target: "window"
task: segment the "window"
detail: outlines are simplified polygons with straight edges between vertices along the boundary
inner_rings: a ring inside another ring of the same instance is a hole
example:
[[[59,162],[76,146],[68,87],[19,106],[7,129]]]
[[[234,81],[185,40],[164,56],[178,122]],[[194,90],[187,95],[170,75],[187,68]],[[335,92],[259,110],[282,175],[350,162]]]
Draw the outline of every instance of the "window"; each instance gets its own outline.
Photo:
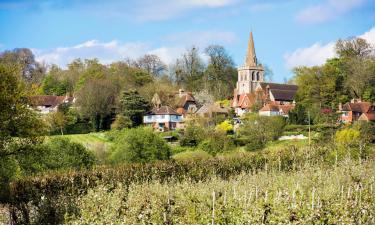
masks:
[[[165,115],[161,115],[161,119],[164,119],[165,117]]]
[[[256,80],[255,79],[255,74],[254,73],[256,72],[252,71],[252,81]]]
[[[256,75],[256,80],[259,81],[259,72],[257,72]]]

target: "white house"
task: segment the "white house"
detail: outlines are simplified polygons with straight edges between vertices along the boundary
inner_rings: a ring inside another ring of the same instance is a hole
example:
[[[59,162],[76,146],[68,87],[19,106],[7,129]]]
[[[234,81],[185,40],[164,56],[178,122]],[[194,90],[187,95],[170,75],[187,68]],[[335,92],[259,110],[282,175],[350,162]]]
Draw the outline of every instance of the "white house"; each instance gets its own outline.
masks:
[[[143,119],[144,124],[152,126],[153,128],[157,130],[162,131],[174,130],[182,125],[183,120],[183,116],[175,111],[175,110],[168,106],[160,106],[162,107],[155,108],[144,116]]]

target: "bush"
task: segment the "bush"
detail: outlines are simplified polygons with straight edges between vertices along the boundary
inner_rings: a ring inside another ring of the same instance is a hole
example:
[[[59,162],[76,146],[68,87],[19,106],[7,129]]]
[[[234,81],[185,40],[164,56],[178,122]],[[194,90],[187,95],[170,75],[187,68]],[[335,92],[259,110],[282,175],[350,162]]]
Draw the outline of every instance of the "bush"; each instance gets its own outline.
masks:
[[[111,125],[111,129],[114,130],[121,130],[125,128],[130,128],[132,126],[132,122],[129,118],[122,115],[117,115],[115,120]]]
[[[169,159],[171,154],[171,150],[169,146],[165,140],[154,132],[151,128],[147,127],[138,127],[140,128],[129,129],[123,130],[114,141],[114,146],[111,153],[110,152],[109,161],[113,163],[131,162],[135,162],[144,163],[159,160]]]
[[[244,120],[244,124],[239,130],[239,136],[244,142],[244,138],[247,138],[246,148],[249,150],[254,150],[259,149],[264,147],[268,141],[276,140],[282,135],[285,124],[284,118],[277,116],[269,117],[254,115],[250,115]]]
[[[227,133],[232,133],[233,131],[233,126],[230,122],[229,120],[226,120],[216,126],[216,130],[221,131]]]
[[[190,146],[190,147],[199,145],[201,141],[203,141],[205,137],[205,129],[199,125],[195,123],[189,123],[186,127],[182,136],[180,140],[180,145],[183,146]]]
[[[227,136],[225,132],[219,131],[211,131],[213,132],[209,132],[209,134],[208,138],[201,142],[201,143],[198,148],[214,156],[219,153],[220,153],[231,150],[234,148],[234,143],[232,139]]]
[[[53,138],[43,146],[42,145],[43,153],[42,157],[40,160],[40,165],[46,169],[44,170],[52,170],[69,169],[71,168],[76,169],[91,168],[95,164],[96,160],[94,154],[89,151],[81,144],[73,142],[68,139],[64,138]]]
[[[200,160],[206,160],[212,157],[211,155],[204,151],[200,150],[190,150],[192,151],[188,151],[182,152],[173,156],[173,160],[174,159],[177,161],[192,161],[192,162]]]

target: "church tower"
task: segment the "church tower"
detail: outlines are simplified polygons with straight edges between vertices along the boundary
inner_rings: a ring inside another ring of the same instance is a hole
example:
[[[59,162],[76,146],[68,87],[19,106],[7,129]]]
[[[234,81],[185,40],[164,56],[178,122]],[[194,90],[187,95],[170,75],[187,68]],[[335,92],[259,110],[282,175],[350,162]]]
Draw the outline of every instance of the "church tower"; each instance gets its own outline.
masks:
[[[251,93],[255,90],[257,83],[262,82],[264,82],[264,69],[262,65],[258,64],[256,55],[255,50],[253,36],[252,32],[250,32],[250,36],[249,38],[247,51],[244,65],[238,68],[238,78],[236,90],[238,95]]]

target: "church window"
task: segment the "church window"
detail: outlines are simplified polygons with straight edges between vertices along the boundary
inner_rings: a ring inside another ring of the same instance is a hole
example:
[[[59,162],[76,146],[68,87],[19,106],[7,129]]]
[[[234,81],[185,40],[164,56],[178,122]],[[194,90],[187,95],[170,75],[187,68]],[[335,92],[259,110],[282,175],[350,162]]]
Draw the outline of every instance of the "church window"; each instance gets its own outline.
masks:
[[[256,80],[255,79],[254,73],[256,72],[252,71],[252,81]]]
[[[257,71],[256,76],[257,81],[259,81],[259,71],[258,73]]]

